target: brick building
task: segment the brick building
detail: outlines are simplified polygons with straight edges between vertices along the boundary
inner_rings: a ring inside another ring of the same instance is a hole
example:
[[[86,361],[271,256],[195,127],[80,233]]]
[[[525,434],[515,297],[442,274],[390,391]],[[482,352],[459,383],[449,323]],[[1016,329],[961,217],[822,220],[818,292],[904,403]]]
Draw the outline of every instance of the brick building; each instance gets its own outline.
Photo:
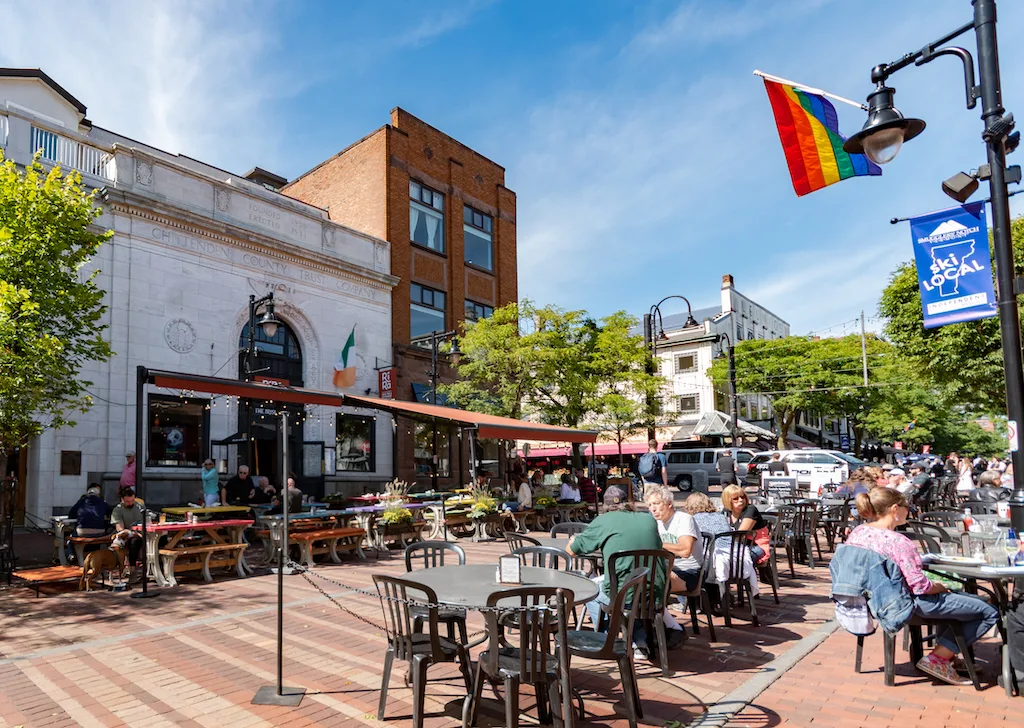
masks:
[[[281,192],[327,210],[331,220],[391,242],[391,272],[401,280],[392,292],[393,357],[391,362],[377,362],[377,367],[395,366],[394,394],[397,399],[430,401],[431,351],[422,345],[422,338],[431,332],[458,329],[464,321],[489,316],[494,308],[517,300],[516,195],[506,187],[504,168],[400,108],[392,109],[390,122],[286,185]],[[426,484],[430,479],[432,427],[428,424],[398,419],[396,441],[398,477]],[[444,487],[468,481],[467,462],[459,437],[440,434],[438,454],[438,485]],[[502,475],[496,445],[484,443],[483,466],[495,475]],[[451,381],[454,373],[442,356],[439,381]]]

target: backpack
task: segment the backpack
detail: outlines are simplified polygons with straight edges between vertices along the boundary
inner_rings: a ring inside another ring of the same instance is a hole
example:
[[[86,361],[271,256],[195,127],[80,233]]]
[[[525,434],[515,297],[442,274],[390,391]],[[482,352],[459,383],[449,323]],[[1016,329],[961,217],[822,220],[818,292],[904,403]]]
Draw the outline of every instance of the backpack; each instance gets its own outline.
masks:
[[[638,474],[647,481],[660,481],[662,465],[661,460],[657,453],[653,452],[648,452],[641,456],[638,462],[637,469]]]

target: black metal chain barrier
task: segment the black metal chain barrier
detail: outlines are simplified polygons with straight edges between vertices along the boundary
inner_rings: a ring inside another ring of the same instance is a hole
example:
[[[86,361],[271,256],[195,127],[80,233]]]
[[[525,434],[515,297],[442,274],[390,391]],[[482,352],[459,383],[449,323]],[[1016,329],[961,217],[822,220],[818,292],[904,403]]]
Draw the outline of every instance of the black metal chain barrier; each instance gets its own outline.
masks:
[[[423,607],[429,610],[452,608],[449,604],[427,602],[422,600],[396,598],[373,591],[349,585],[311,570],[301,564],[288,560],[286,567],[301,575],[310,585],[342,611],[354,617],[358,620],[382,632],[387,632],[386,628],[342,605],[310,577],[314,576],[352,593],[386,601]],[[481,612],[492,612],[500,614],[517,613],[526,613],[534,611],[548,611],[551,607],[541,604],[526,606],[504,606],[486,607],[472,606],[463,608]],[[487,630],[481,630],[468,635],[469,639],[482,635]]]

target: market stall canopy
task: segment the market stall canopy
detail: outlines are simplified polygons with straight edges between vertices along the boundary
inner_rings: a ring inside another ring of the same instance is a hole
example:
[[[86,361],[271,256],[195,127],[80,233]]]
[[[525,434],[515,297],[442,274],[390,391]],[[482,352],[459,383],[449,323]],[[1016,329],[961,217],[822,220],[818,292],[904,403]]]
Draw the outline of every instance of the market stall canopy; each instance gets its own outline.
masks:
[[[567,457],[571,455],[571,446],[557,447],[531,448],[529,458],[552,457]],[[622,442],[622,455],[644,454],[648,451],[648,442]],[[596,444],[592,453],[597,456],[617,456],[620,448],[614,443]],[[521,448],[518,452],[520,458],[524,456]],[[663,449],[660,442],[658,449]],[[591,453],[588,448],[587,454]]]
[[[693,436],[727,436],[731,434],[731,423],[729,415],[718,411],[713,411],[703,414],[693,430]],[[740,433],[766,439],[775,438],[775,434],[770,431],[742,420],[738,420],[737,427]]]
[[[432,417],[477,429],[478,437],[492,439],[540,439],[560,442],[591,443],[596,441],[598,433],[519,420],[435,405],[324,392],[304,388],[275,386],[263,383],[155,370],[145,370],[145,381],[164,388],[224,395],[271,402],[363,407],[412,416]]]

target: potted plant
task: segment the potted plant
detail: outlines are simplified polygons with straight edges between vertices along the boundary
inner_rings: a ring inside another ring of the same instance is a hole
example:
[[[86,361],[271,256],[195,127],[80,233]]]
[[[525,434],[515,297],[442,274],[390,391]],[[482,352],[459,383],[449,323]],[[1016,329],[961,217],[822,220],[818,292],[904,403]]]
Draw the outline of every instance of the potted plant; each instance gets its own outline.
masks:
[[[382,504],[388,506],[393,504],[398,505],[405,503],[408,499],[408,493],[410,488],[410,484],[397,478],[385,484],[385,488],[380,500]]]
[[[470,493],[471,505],[469,513],[469,517],[474,520],[479,520],[487,517],[497,512],[497,503],[486,488],[473,488]]]
[[[545,487],[538,489],[534,497],[534,510],[543,511],[548,508],[554,507],[557,503],[550,490]]]

